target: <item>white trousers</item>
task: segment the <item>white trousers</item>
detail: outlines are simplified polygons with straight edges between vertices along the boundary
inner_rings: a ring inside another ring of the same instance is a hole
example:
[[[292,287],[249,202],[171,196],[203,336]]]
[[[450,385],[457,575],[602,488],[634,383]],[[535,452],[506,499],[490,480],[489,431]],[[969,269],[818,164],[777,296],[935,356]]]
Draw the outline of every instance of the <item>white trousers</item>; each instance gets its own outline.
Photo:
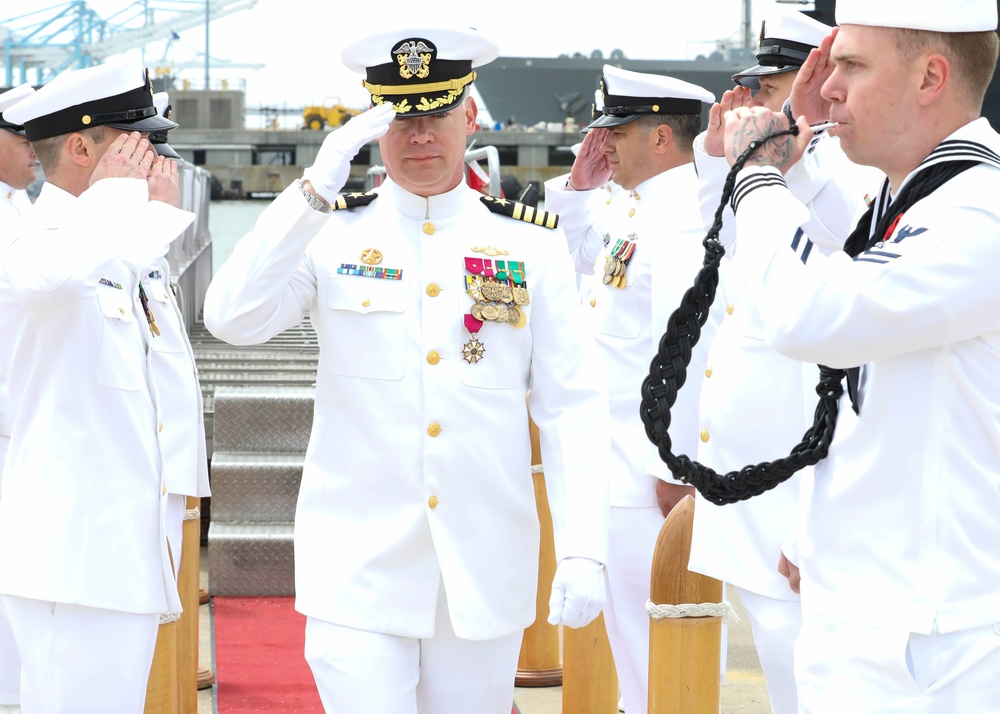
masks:
[[[802,629],[795,651],[800,711],[805,714],[995,714],[1000,710],[1000,623],[969,630],[940,634],[924,635],[840,621],[813,613],[804,608]]]
[[[441,584],[436,617],[435,633],[431,638],[421,639],[357,630],[309,617],[306,624],[305,657],[311,668],[326,714],[483,714],[510,714],[514,692],[514,682],[523,631],[497,639],[480,641],[462,640],[455,635],[451,626],[444,589]]]
[[[795,714],[799,711],[794,669],[794,647],[800,631],[802,620],[800,601],[783,601],[755,593],[732,585],[736,592],[750,620],[755,646],[767,686],[772,714]]]
[[[20,658],[14,640],[12,631],[4,614],[2,606],[0,606],[0,705],[9,704],[15,704],[19,703]],[[0,435],[0,481],[2,481],[3,467],[10,436]],[[0,495],[2,495],[2,485],[0,485]]]
[[[642,508],[611,507],[610,511],[608,560],[606,571],[606,603],[603,611],[608,636],[617,673],[622,703],[627,714],[646,714],[648,702],[649,634],[649,616],[646,612],[645,605],[650,595],[651,567],[656,541],[665,519],[657,506]]]
[[[5,609],[0,602],[0,705],[13,705],[19,703],[19,697],[21,662],[17,647],[5,613]]]
[[[145,696],[159,622],[159,614],[135,614],[0,595],[0,602],[6,609],[22,659],[21,692],[21,714],[142,714]]]

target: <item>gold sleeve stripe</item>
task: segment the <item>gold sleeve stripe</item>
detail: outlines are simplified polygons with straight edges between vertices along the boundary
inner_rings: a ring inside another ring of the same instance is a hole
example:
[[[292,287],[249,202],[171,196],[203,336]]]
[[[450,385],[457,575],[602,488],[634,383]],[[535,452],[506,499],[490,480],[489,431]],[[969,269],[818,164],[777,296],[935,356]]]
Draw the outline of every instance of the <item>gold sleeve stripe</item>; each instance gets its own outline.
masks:
[[[346,209],[347,205],[344,195],[338,195],[335,202],[335,209]]]

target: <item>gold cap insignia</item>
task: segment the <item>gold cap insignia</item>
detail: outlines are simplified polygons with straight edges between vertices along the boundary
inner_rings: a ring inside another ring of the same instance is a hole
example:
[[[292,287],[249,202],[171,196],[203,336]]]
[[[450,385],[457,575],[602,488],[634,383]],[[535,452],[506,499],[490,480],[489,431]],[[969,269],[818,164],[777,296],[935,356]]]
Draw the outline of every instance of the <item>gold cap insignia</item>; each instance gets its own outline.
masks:
[[[430,65],[437,51],[435,46],[427,40],[416,38],[401,43],[392,53],[399,65],[399,74],[404,79],[411,79],[415,77],[419,79],[425,79],[430,73]]]

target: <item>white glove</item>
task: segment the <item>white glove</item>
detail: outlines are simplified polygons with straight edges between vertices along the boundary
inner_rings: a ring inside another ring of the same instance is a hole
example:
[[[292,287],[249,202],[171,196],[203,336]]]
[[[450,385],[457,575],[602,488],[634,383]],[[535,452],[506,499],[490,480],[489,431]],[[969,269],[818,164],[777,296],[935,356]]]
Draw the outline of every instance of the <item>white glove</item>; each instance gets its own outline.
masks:
[[[592,559],[581,557],[568,557],[559,562],[553,581],[549,603],[550,611],[547,621],[552,625],[562,624],[572,628],[577,628],[585,626],[597,617],[603,608],[606,600],[604,565]]]
[[[352,118],[345,124],[328,135],[321,146],[314,164],[303,171],[303,179],[308,180],[316,193],[329,202],[334,201],[349,178],[350,162],[365,144],[384,135],[395,115],[395,111],[391,102],[386,102],[368,110],[361,114]]]

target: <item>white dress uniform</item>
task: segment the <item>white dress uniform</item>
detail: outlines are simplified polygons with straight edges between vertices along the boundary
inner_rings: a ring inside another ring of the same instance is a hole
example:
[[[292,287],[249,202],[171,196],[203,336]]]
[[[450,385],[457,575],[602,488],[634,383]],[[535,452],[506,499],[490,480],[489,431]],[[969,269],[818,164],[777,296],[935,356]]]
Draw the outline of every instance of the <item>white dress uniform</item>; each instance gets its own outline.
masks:
[[[149,387],[149,329],[138,298],[138,265],[148,265],[192,221],[193,215],[149,200],[144,180],[104,178],[77,198],[48,183],[0,257],[0,330],[11,347],[0,352],[0,362],[15,408],[0,504],[0,587],[28,673],[29,642],[45,642],[33,604],[148,615],[151,658],[159,612],[181,610],[169,563],[163,518],[167,489],[163,479],[162,448],[156,427],[161,415]],[[123,651],[121,676],[146,678],[149,662]],[[23,706],[70,707],[66,702],[29,703],[27,690],[22,690]],[[58,677],[58,661],[38,664]],[[33,691],[50,691],[50,683],[31,682]],[[20,635],[14,607],[22,614]]]
[[[779,355],[767,345],[758,309],[745,295],[742,279],[731,263],[733,254],[745,249],[734,242],[735,226],[731,208],[725,208],[720,239],[728,248],[720,275],[720,288],[711,311],[723,317],[702,378],[699,461],[721,473],[786,456],[812,422],[817,401],[818,367]],[[689,569],[734,585],[750,618],[759,657],[775,713],[797,712],[792,651],[801,621],[799,599],[776,569],[783,544],[795,535],[801,473],[764,494],[745,501],[718,507],[697,494]],[[881,172],[850,163],[833,137],[817,137],[802,159],[790,169],[785,179],[793,195],[811,211],[804,229],[818,251],[827,254],[840,248],[859,212],[863,210],[865,191],[875,192]],[[699,190],[702,218],[707,228],[713,221],[729,166],[725,158],[706,155],[703,134],[694,141],[695,159],[700,179]]]
[[[966,171],[911,207],[884,241],[853,260],[844,253],[807,255],[808,240],[788,241],[810,217],[774,169],[744,168],[738,179],[736,224],[741,248],[734,257],[753,303],[759,307],[766,343],[789,358],[843,368],[863,365],[858,418],[845,396],[829,455],[804,482],[800,544],[803,632],[795,652],[800,704],[809,712],[867,712],[994,711],[1000,698],[1000,624],[1000,451],[995,433],[1000,417],[1000,388],[995,379],[1000,322],[995,310],[983,309],[998,299],[994,268],[1000,261],[1000,217],[989,207],[1000,186],[1000,138],[982,118],[948,137],[956,142],[976,142],[990,162]],[[958,638],[972,655],[957,668],[949,653]],[[861,668],[847,672],[839,667],[849,659]],[[850,643],[831,635],[829,631],[851,634]]]
[[[20,669],[20,659],[14,639],[2,607],[0,607],[0,704],[16,704],[18,700]],[[0,245],[4,244],[15,226],[22,209],[30,205],[30,200],[25,191],[15,189],[0,180],[0,230],[2,234]],[[14,407],[6,385],[6,381],[0,368],[0,497],[2,497],[2,482],[3,466],[7,451],[13,422]]]
[[[604,359],[603,374],[608,385],[611,423],[611,522],[605,618],[626,710],[634,714],[644,712],[647,706],[649,617],[645,609],[649,594],[653,550],[663,521],[655,491],[657,478],[669,479],[666,468],[646,434],[640,416],[641,387],[670,316],[692,284],[704,260],[703,231],[697,207],[697,176],[692,162],[650,177],[630,191],[621,190],[604,206],[593,198],[606,190],[568,191],[564,176],[546,182],[546,207],[558,213],[565,227],[569,249],[579,272],[594,275],[582,304],[594,339]],[[695,454],[698,444],[698,410],[700,381],[694,378],[681,389],[671,413],[671,440],[676,453]],[[626,269],[626,288],[603,283],[605,258],[621,238],[632,240],[636,246]],[[692,370],[701,373],[717,322],[716,315],[704,328],[692,356]]]
[[[210,497],[202,396],[194,355],[180,309],[170,284],[170,267],[165,259],[154,268],[143,271],[142,280],[149,307],[159,331],[150,344],[152,366],[151,377],[161,420],[158,425],[163,456],[163,481],[170,495],[178,501],[169,508],[173,517],[169,518],[166,526],[175,572],[180,569],[182,518],[187,496]],[[175,516],[179,509],[181,518]]]
[[[298,501],[295,531],[296,609],[312,618],[357,629],[417,638],[431,638],[442,582],[455,635],[466,640],[488,640],[518,632],[534,620],[539,534],[531,476],[525,396],[530,387],[530,414],[538,426],[558,558],[580,556],[606,563],[608,482],[605,453],[587,453],[578,446],[606,441],[606,390],[592,379],[596,355],[586,346],[572,270],[561,234],[491,213],[465,184],[438,196],[419,198],[386,179],[372,205],[326,215],[309,208],[295,184],[279,196],[217,274],[206,295],[205,322],[215,335],[233,344],[260,343],[297,323],[308,310],[321,344],[315,414]],[[523,263],[523,278],[530,293],[526,328],[486,322],[476,335],[486,350],[481,360],[469,362],[462,355],[472,338],[463,321],[475,301],[466,293],[467,262],[486,260],[485,246],[508,252],[500,257]],[[349,273],[367,268],[360,255],[370,248],[382,253],[380,268],[398,271],[398,279],[380,279]]]

